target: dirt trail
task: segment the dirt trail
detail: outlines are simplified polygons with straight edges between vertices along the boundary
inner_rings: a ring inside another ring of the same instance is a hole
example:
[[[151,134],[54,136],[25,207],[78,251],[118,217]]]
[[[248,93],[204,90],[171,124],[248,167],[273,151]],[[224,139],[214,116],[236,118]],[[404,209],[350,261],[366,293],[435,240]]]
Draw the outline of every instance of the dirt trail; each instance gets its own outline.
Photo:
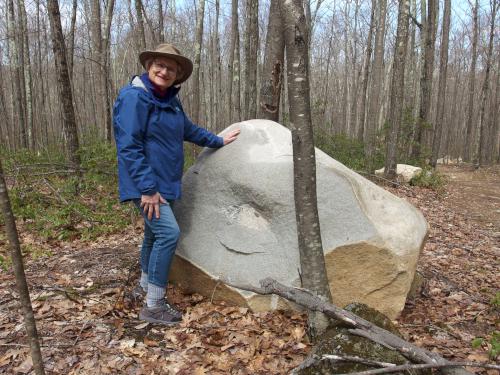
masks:
[[[447,186],[448,197],[444,201],[453,207],[455,211],[462,213],[466,218],[483,226],[490,228],[495,232],[497,237],[500,236],[500,165],[485,168],[477,169],[469,165],[441,165],[438,169],[438,171],[448,177],[449,182]]]

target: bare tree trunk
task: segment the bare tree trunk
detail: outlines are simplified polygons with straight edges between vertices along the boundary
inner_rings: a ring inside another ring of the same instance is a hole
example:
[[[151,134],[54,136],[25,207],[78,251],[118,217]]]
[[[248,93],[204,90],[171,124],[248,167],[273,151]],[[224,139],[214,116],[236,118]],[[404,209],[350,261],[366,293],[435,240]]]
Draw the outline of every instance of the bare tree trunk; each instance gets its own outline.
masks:
[[[405,62],[407,49],[408,37],[408,31],[409,9],[410,4],[409,0],[403,0],[399,2],[398,13],[398,20],[396,42],[394,55],[393,72],[391,87],[389,122],[390,129],[386,142],[387,146],[385,166],[384,174],[386,178],[391,179],[395,178],[396,174],[398,138],[400,125],[402,120],[404,95]]]
[[[234,57],[234,63],[233,84],[235,92],[234,97],[234,112],[236,115],[235,121],[242,121],[241,98],[241,62],[240,39],[239,29],[237,26],[236,31],[237,33],[235,42],[236,42],[235,46]]]
[[[487,146],[488,142],[487,138],[489,132],[487,122],[485,118],[486,111],[485,110],[489,87],[490,73],[492,61],[493,44],[495,32],[495,21],[498,4],[498,0],[490,0],[491,14],[490,26],[489,41],[486,59],[485,75],[482,88],[481,101],[479,125],[480,129],[480,137],[478,153],[479,159],[479,165],[482,166],[487,165],[489,161],[488,148]]]
[[[367,168],[369,172],[372,172],[374,168],[374,160],[376,136],[381,101],[380,99],[383,88],[383,78],[384,40],[386,15],[387,1],[385,0],[376,1],[378,5],[376,22],[375,47],[374,61],[372,67],[372,84],[370,92],[365,147],[365,152],[367,160]]]
[[[13,35],[10,39],[10,60],[12,68],[14,72],[14,77],[13,81],[15,94],[15,102],[14,107],[17,107],[17,111],[13,111],[18,115],[19,133],[18,141],[23,148],[28,146],[25,129],[26,129],[25,113],[23,103],[23,97],[22,95],[23,89],[21,77],[21,67],[19,61],[19,55],[18,51],[20,47],[18,43],[19,39],[18,37]],[[11,33],[16,33],[14,4],[12,0],[8,0],[9,16],[9,29]]]
[[[215,80],[214,84],[215,92],[214,98],[215,100],[214,107],[216,115],[214,125],[214,129],[216,133],[223,130],[225,121],[224,116],[225,112],[221,110],[222,104],[221,75],[221,54],[220,50],[219,29],[220,0],[215,0],[215,23],[214,28],[215,32],[214,39],[214,57],[215,67],[214,65],[215,73]]]
[[[68,52],[67,50],[68,56],[68,70],[72,82],[73,80],[73,76],[74,54],[75,31],[76,26],[77,6],[77,0],[73,0],[72,5],[71,21],[70,32],[68,38]]]
[[[92,0],[91,5],[91,22],[92,52],[93,59],[97,72],[97,73],[94,77],[94,85],[96,89],[96,109],[97,127],[100,131],[100,134],[105,135],[106,132],[104,118],[105,117],[104,110],[106,98],[105,89],[105,85],[106,77],[104,77],[104,68],[102,64],[104,60],[103,54],[101,9],[100,0]]]
[[[158,39],[159,43],[163,43],[165,42],[164,29],[164,24],[163,17],[164,19],[162,0],[157,0],[158,12],[158,26],[159,30],[158,35]]]
[[[59,96],[63,109],[63,128],[66,139],[69,157],[72,166],[79,171],[80,167],[80,157],[78,153],[79,145],[77,128],[73,104],[73,100],[67,64],[63,32],[62,31],[59,8],[57,0],[47,0],[47,6],[50,22],[53,51],[56,62],[56,69],[59,87]]]
[[[259,117],[279,122],[279,108],[282,82],[283,78],[284,50],[285,45],[281,17],[280,18],[279,0],[271,0],[270,10],[266,40],[266,47],[261,85],[259,112]]]
[[[303,286],[326,300],[331,300],[324,259],[317,206],[316,183],[316,166],[312,127],[310,103],[310,92],[308,74],[308,61],[309,46],[307,42],[307,30],[301,0],[283,1],[281,7],[287,55],[287,69],[289,90],[290,120],[290,126],[292,133],[294,168],[294,196],[296,215],[298,240]],[[326,329],[328,321],[324,315],[310,312],[309,319],[310,337],[316,337]]]
[[[24,103],[26,119],[26,132],[27,144],[29,148],[34,149],[33,119],[33,111],[32,82],[30,54],[28,31],[28,27],[26,11],[24,0],[18,0],[18,6],[20,26],[20,33],[21,31],[20,39],[22,39],[22,47],[24,78],[24,91],[25,95],[24,98],[25,102]]]
[[[477,50],[479,23],[478,16],[478,0],[476,0],[472,11],[473,17],[473,24],[472,49],[471,64],[469,74],[469,84],[466,129],[466,136],[464,140],[464,154],[463,156],[465,161],[470,161],[472,156],[471,153],[471,145],[475,144],[473,139],[474,119],[474,99],[476,75]]]
[[[360,110],[359,109],[360,115],[357,128],[358,129],[357,138],[359,141],[363,142],[364,138],[366,108],[367,95],[369,76],[369,66],[371,58],[373,48],[372,44],[373,36],[373,31],[375,27],[375,16],[376,0],[372,0],[371,5],[371,9],[370,26],[367,39],[367,44],[366,51],[363,68],[363,77],[361,97]]]
[[[430,116],[431,102],[432,86],[434,66],[435,38],[436,34],[438,13],[437,15],[438,0],[428,0],[427,9],[428,7],[426,20],[421,20],[425,34],[425,44],[423,58],[422,70],[420,84],[420,101],[419,116],[415,131],[413,148],[412,153],[413,158],[418,159],[421,157],[424,129],[431,126],[431,121]]]
[[[497,53],[497,60],[496,85],[494,98],[490,107],[490,120],[492,131],[492,137],[491,135],[492,143],[492,154],[493,158],[492,161],[495,161],[495,155],[498,164],[500,161],[500,111],[500,57]]]
[[[24,319],[26,332],[29,340],[31,354],[34,370],[37,375],[41,375],[45,374],[44,370],[43,359],[40,348],[37,330],[24,269],[23,261],[19,239],[14,216],[12,211],[1,161],[0,159],[0,207],[4,218],[6,233],[9,241],[10,249],[14,272],[16,279],[16,285],[19,293]]]
[[[139,33],[139,47],[142,51],[146,49],[146,40],[144,24],[143,9],[143,7],[142,0],[135,0],[135,7],[137,18],[137,25]]]
[[[433,140],[431,161],[430,163],[433,168],[436,168],[437,160],[439,156],[442,134],[444,123],[446,88],[447,78],[448,56],[449,35],[451,12],[451,0],[444,0],[444,11],[442,33],[440,52],[440,68],[438,86],[438,91],[437,112]]]
[[[231,43],[229,53],[228,80],[228,100],[229,118],[229,122],[232,123],[234,118],[233,113],[234,113],[233,106],[240,101],[239,94],[239,67],[237,70],[235,66],[239,61],[239,42],[238,45],[238,50],[236,50],[237,38],[239,41],[238,10],[238,0],[232,0],[231,7],[232,14],[231,19]],[[234,91],[236,98],[233,100],[233,86],[237,86]]]
[[[193,76],[192,80],[193,84],[193,111],[192,115],[194,122],[198,124],[200,121],[200,73],[201,55],[201,51],[203,40],[203,28],[204,18],[205,0],[199,0],[199,6],[197,15],[196,34],[195,46],[194,63]]]
[[[257,66],[258,44],[259,37],[258,28],[258,0],[246,0],[246,18],[247,16],[245,47],[245,116],[244,114],[245,119],[252,119],[257,117]]]
[[[350,2],[345,1],[344,14],[343,12],[344,26],[344,69],[342,97],[341,112],[341,122],[337,128],[337,133],[342,134],[347,134],[347,130],[349,126],[349,105],[348,101],[349,87],[349,81],[348,77],[349,73],[349,69],[352,68],[349,63],[348,42],[349,38],[348,34],[349,28],[349,8]]]
[[[358,16],[360,7],[359,0],[355,0],[354,30],[353,31],[353,60],[351,68],[352,75],[351,82],[351,86],[350,115],[349,126],[347,134],[351,137],[354,138],[356,134],[356,129],[358,113],[358,94],[359,78],[360,72],[357,66],[357,55],[358,33]]]
[[[107,4],[102,45],[102,73],[104,97],[103,96],[104,112],[105,139],[109,142],[112,140],[111,97],[111,87],[112,85],[111,80],[110,57],[110,41],[111,27],[114,10],[115,0],[108,0]]]

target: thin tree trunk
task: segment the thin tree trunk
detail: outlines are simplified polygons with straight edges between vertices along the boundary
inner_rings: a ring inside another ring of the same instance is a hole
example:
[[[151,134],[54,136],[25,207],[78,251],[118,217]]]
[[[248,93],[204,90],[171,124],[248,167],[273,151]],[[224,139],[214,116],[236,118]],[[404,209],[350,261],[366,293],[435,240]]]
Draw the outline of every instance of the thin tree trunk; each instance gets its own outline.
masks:
[[[158,12],[158,29],[159,27],[158,36],[158,41],[159,43],[163,43],[165,42],[164,29],[164,23],[163,19],[164,19],[163,9],[162,0],[157,0]]]
[[[357,66],[357,62],[358,26],[358,16],[360,5],[359,0],[355,0],[354,28],[353,35],[353,61],[351,69],[352,74],[351,83],[351,99],[349,127],[348,133],[349,137],[354,138],[356,134],[356,129],[358,113],[358,94],[359,78],[360,72]]]
[[[246,15],[247,19],[245,47],[245,119],[252,119],[257,117],[257,67],[258,45],[259,38],[258,27],[258,0],[246,0]]]
[[[290,126],[292,133],[294,172],[294,195],[299,249],[303,286],[327,300],[331,300],[324,259],[317,206],[316,183],[316,166],[312,127],[310,100],[310,92],[308,74],[308,61],[309,46],[307,42],[307,35],[306,24],[301,0],[283,1],[281,7],[287,55],[287,69],[289,90]],[[310,336],[314,338],[326,329],[328,321],[324,315],[310,312],[309,317]]]
[[[9,198],[2,165],[2,161],[0,159],[0,206],[5,223],[6,233],[9,241],[11,257],[16,281],[16,285],[19,293],[21,305],[23,313],[26,332],[28,337],[33,365],[36,375],[45,375],[43,361],[43,359],[40,348],[36,325],[24,269],[23,261],[19,239],[14,217]]]
[[[198,124],[200,121],[200,75],[201,55],[201,51],[203,40],[203,28],[204,18],[205,0],[199,0],[199,6],[197,16],[196,33],[195,48],[194,61],[193,76],[192,80],[193,84],[193,114],[192,114],[194,122]]]
[[[105,86],[106,88],[103,63],[104,62],[103,51],[102,28],[102,22],[100,0],[92,0],[91,5],[91,21],[92,51],[92,55],[97,73],[94,77],[94,85],[96,89],[96,109],[97,127],[102,135],[106,135],[105,120],[104,122],[105,115],[104,111],[106,99]]]
[[[472,11],[473,17],[473,25],[472,48],[471,65],[469,73],[468,103],[467,108],[466,133],[464,141],[464,154],[463,156],[465,161],[470,161],[472,156],[471,153],[471,145],[474,145],[473,135],[474,123],[474,99],[476,75],[477,52],[478,34],[479,27],[478,10],[479,5],[478,0],[476,0]]]
[[[59,87],[59,96],[63,109],[63,128],[66,139],[69,157],[72,166],[79,171],[80,167],[80,157],[78,153],[79,148],[78,135],[73,104],[73,99],[70,82],[66,58],[66,54],[60,17],[59,6],[57,0],[47,0],[47,6],[50,22],[53,51],[56,62],[56,69]]]
[[[381,100],[380,99],[383,88],[383,77],[384,41],[387,3],[386,0],[377,1],[378,5],[376,22],[375,49],[374,58],[372,68],[372,83],[370,92],[365,147],[365,152],[367,160],[367,168],[369,172],[373,172],[374,166],[375,146]]]
[[[488,136],[488,126],[485,117],[486,113],[485,109],[489,88],[490,73],[492,61],[493,44],[495,32],[495,23],[498,0],[490,0],[491,14],[489,40],[486,60],[485,75],[482,88],[481,101],[479,125],[480,129],[480,137],[478,153],[479,159],[479,165],[482,166],[487,165],[489,161],[488,156],[487,138]]]
[[[14,77],[13,82],[15,94],[15,104],[12,106],[17,108],[18,124],[19,133],[18,142],[24,148],[28,146],[27,142],[25,129],[26,129],[25,113],[23,103],[23,95],[22,97],[23,88],[21,78],[21,67],[19,61],[19,55],[18,50],[20,46],[18,44],[19,38],[13,35],[10,39],[10,60],[12,68],[14,72],[13,75]],[[9,29],[11,33],[16,33],[14,4],[12,0],[8,0],[9,16]]]
[[[32,149],[34,148],[33,115],[33,101],[31,65],[28,32],[28,27],[26,11],[24,0],[18,0],[19,19],[21,27],[21,33],[20,38],[22,38],[22,48],[24,76],[24,85],[25,98],[24,96],[25,104],[24,102],[26,117],[26,135],[28,147]]]
[[[109,143],[112,139],[112,130],[111,107],[111,88],[112,84],[111,80],[110,57],[110,46],[111,26],[114,12],[115,0],[108,0],[105,19],[104,22],[104,27],[102,47],[103,52],[102,55],[102,67],[103,75],[102,73],[104,97],[103,99],[104,109],[105,138]]]
[[[75,32],[76,25],[77,7],[77,0],[73,0],[72,5],[71,22],[70,31],[68,39],[68,68],[70,77],[73,82],[74,52]]]
[[[364,138],[366,108],[366,106],[369,76],[369,66],[371,58],[373,46],[372,45],[373,35],[373,31],[375,27],[375,12],[376,4],[377,0],[372,0],[371,5],[371,9],[370,26],[367,39],[367,44],[365,57],[364,61],[363,72],[363,77],[361,97],[360,109],[359,111],[360,115],[357,128],[358,129],[357,138],[359,141],[363,142]]]
[[[233,84],[235,92],[234,97],[234,112],[236,116],[235,120],[240,122],[242,118],[241,101],[241,61],[240,40],[239,29],[237,26],[236,31],[237,33],[235,42],[234,61]]]
[[[234,75],[236,70],[235,67],[235,62],[240,60],[238,56],[235,60],[236,52],[239,56],[239,51],[240,50],[236,51],[236,39],[239,39],[238,24],[238,0],[232,0],[231,5],[231,10],[232,14],[231,19],[231,41],[229,53],[228,78],[228,101],[229,119],[229,123],[233,123],[233,107],[237,99],[239,103],[239,89],[234,91],[235,93],[238,92],[238,97],[235,99],[233,99],[233,86],[238,85],[239,88],[239,74],[236,83]]]
[[[142,0],[135,0],[135,7],[137,19],[137,25],[139,33],[139,47],[142,51],[146,49],[146,40],[144,24],[143,9]]]
[[[398,20],[396,42],[394,55],[393,72],[391,87],[390,109],[389,118],[389,124],[390,128],[388,138],[386,141],[387,145],[386,157],[384,174],[386,178],[391,179],[395,178],[396,174],[397,158],[398,139],[400,124],[402,120],[404,95],[404,88],[405,66],[408,38],[408,31],[409,9],[410,4],[409,0],[403,0],[399,2],[398,13]]]
[[[444,0],[444,12],[441,43],[440,52],[440,68],[438,86],[438,92],[437,111],[432,148],[432,153],[430,165],[434,168],[436,168],[437,160],[439,157],[441,141],[444,124],[445,102],[447,78],[448,56],[449,34],[450,29],[451,7],[451,0]]]
[[[275,121],[279,121],[279,110],[281,90],[283,77],[284,51],[285,47],[281,17],[280,18],[279,0],[271,0],[269,18],[266,39],[266,48],[264,58],[263,74],[262,74],[260,98],[259,109],[259,117]]]
[[[427,15],[426,20],[422,20],[422,23],[425,35],[425,44],[423,58],[422,70],[420,84],[420,101],[419,116],[415,131],[412,156],[415,160],[421,157],[423,142],[423,134],[425,129],[431,126],[430,112],[434,65],[435,40],[438,14],[437,10],[439,0],[428,0],[427,7]]]
[[[225,121],[224,117],[224,113],[221,109],[222,98],[221,81],[221,55],[220,51],[219,28],[220,0],[215,0],[215,22],[214,29],[215,33],[214,38],[214,60],[215,64],[214,68],[215,72],[215,80],[214,84],[215,92],[214,98],[215,100],[214,107],[216,115],[214,123],[214,129],[216,133],[223,130]]]

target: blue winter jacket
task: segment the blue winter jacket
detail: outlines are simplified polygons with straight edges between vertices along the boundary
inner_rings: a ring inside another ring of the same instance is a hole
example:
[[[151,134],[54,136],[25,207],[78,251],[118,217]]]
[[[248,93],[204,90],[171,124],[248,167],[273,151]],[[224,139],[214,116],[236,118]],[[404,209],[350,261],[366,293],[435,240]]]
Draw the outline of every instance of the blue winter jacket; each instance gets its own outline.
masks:
[[[124,201],[141,198],[141,194],[152,195],[158,192],[167,200],[174,200],[181,197],[181,182],[184,160],[183,141],[189,141],[200,146],[215,148],[223,147],[223,139],[206,130],[195,125],[186,115],[177,96],[180,88],[170,87],[165,97],[161,98],[154,94],[154,89],[147,75],[143,73],[142,77],[134,77],[131,83],[121,89],[114,105],[113,114],[114,132],[117,149],[119,186],[120,201]]]

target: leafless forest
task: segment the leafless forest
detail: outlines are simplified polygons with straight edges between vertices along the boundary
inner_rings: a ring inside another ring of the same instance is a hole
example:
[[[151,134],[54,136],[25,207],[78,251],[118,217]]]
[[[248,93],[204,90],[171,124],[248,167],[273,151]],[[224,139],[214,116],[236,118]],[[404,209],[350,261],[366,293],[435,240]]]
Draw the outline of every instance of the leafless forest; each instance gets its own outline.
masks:
[[[181,94],[185,111],[202,125],[218,132],[233,122],[253,118],[270,118],[287,125],[289,116],[287,91],[279,1],[161,0],[46,0],[2,0],[0,4],[0,147],[10,151],[25,148],[40,150],[60,147],[64,144],[70,160],[78,164],[77,147],[90,140],[112,140],[111,111],[118,89],[142,69],[137,60],[138,52],[164,41],[175,43],[195,64],[193,77],[184,85]],[[432,165],[445,155],[484,165],[499,162],[500,54],[498,19],[500,0],[317,0],[304,3],[309,43],[309,75],[313,126],[317,134],[346,137],[360,141],[368,157],[382,148],[388,165],[403,160],[425,159]]]

